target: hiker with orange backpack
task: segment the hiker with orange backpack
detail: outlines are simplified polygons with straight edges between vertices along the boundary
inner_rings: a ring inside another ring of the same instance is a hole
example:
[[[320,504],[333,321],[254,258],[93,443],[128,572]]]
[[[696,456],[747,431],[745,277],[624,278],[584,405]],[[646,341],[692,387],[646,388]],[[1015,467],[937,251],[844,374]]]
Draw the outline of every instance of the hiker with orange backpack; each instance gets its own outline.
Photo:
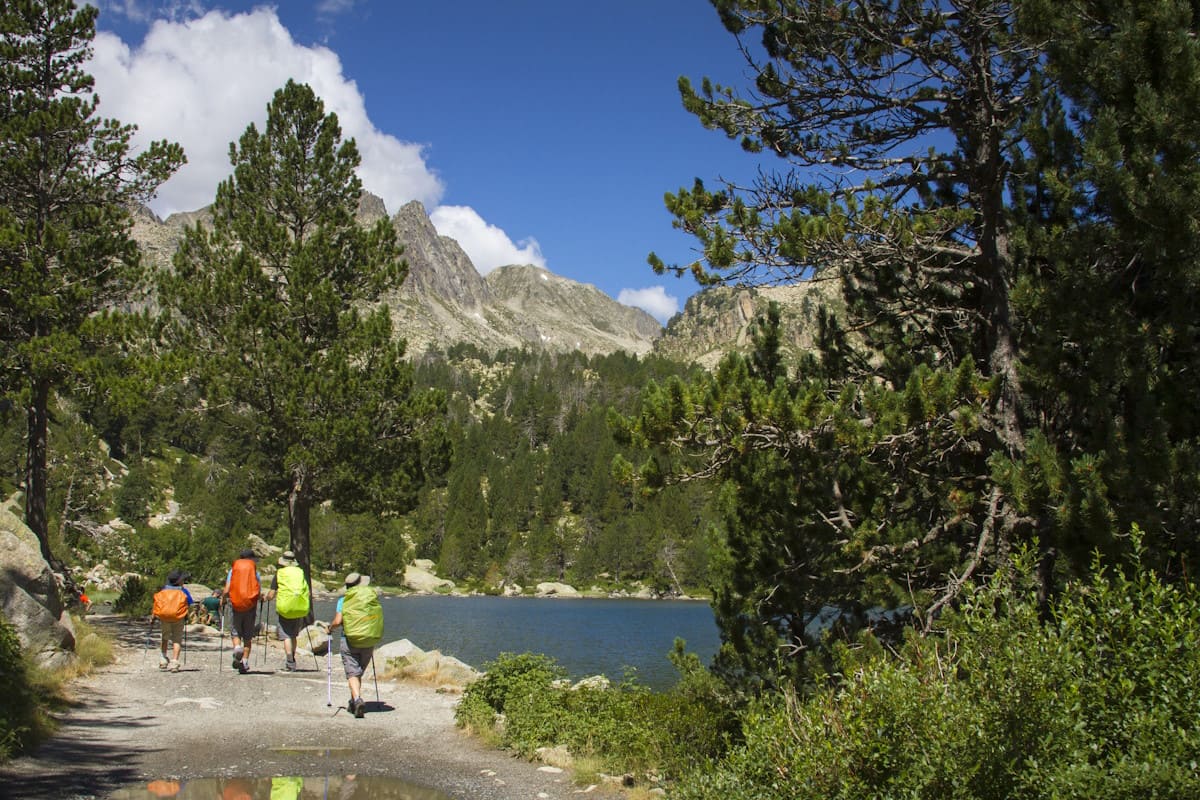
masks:
[[[231,621],[233,649],[232,668],[242,675],[249,672],[250,654],[253,638],[257,629],[256,610],[261,593],[261,585],[255,560],[255,553],[249,549],[244,549],[233,563],[227,577],[224,594],[231,608]]]
[[[161,649],[159,669],[178,672],[180,668],[180,658],[186,617],[193,600],[187,589],[182,585],[186,575],[179,570],[173,570],[168,576],[166,585],[154,594],[152,615],[159,620],[161,629]],[[172,655],[168,658],[168,647],[173,644]]]

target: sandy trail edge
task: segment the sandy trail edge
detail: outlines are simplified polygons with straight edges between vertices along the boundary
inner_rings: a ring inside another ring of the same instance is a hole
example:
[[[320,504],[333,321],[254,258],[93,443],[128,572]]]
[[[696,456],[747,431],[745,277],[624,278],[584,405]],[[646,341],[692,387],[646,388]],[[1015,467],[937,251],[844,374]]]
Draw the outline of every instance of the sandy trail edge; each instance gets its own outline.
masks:
[[[218,660],[219,636],[189,637],[186,664],[176,675],[157,669],[157,627],[150,651],[143,653],[146,625],[116,616],[95,616],[88,621],[114,638],[116,662],[74,685],[76,704],[63,715],[60,731],[33,755],[0,766],[0,798],[102,798],[119,789],[158,779],[182,780],[206,777],[329,776],[354,774],[392,777],[463,800],[558,800],[614,796],[611,792],[582,789],[571,782],[569,774],[544,771],[536,765],[483,746],[455,729],[452,712],[459,697],[412,684],[379,681],[379,703],[369,679],[363,693],[369,702],[366,718],[355,719],[343,708],[349,695],[339,665],[333,664],[332,707],[327,706],[325,660],[301,657],[299,673],[283,673],[281,650],[254,648],[251,674],[235,675],[229,666],[229,639],[223,639],[224,657]]]

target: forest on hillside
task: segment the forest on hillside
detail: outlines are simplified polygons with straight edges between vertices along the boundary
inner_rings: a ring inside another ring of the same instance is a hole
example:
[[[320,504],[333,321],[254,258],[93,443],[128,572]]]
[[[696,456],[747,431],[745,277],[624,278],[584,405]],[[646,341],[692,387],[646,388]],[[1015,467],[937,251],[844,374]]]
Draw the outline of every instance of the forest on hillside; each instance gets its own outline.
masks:
[[[379,583],[398,584],[409,559],[428,558],[439,564],[439,574],[486,591],[549,580],[613,589],[640,583],[665,596],[705,590],[715,525],[706,488],[690,484],[654,494],[638,484],[628,465],[644,460],[645,452],[617,440],[608,416],[636,414],[643,385],[688,373],[684,365],[654,357],[513,351],[488,354],[466,344],[442,352],[428,351],[415,360],[414,381],[419,390],[445,396],[445,418],[430,434],[420,482],[406,489],[403,509],[386,513],[350,499],[348,510],[330,504],[313,514],[313,569],[336,571],[368,564]],[[138,572],[154,578],[177,566],[200,579],[215,580],[252,533],[279,547],[289,547],[283,506],[255,498],[255,488],[269,482],[248,429],[228,419],[198,414],[188,393],[164,393],[147,402],[119,412],[98,398],[58,397],[53,417],[49,507],[54,550],[81,567],[107,559],[113,570]],[[12,493],[22,479],[23,429],[10,415],[3,430],[4,494]],[[166,511],[168,498],[179,504],[178,515],[154,528],[148,520]],[[113,531],[105,525],[115,516],[131,527]]]

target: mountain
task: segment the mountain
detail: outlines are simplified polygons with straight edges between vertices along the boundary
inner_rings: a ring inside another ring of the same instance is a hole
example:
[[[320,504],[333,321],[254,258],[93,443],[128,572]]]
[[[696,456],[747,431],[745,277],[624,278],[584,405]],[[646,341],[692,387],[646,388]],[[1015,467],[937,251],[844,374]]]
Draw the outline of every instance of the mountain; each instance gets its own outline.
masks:
[[[673,359],[697,363],[709,369],[714,368],[723,356],[731,350],[747,352],[752,348],[752,328],[755,321],[764,317],[769,304],[773,301],[780,304],[784,354],[792,357],[813,349],[818,329],[818,309],[824,306],[836,315],[843,309],[840,285],[836,280],[803,281],[787,286],[750,288],[712,287],[689,298],[683,311],[671,319],[661,337],[654,342],[654,353]]]
[[[579,350],[589,354],[606,354],[620,350],[639,355],[648,353],[663,327],[645,311],[620,304],[593,286],[576,282],[527,264],[501,267],[483,278],[456,240],[438,234],[422,205],[414,200],[400,209],[391,219],[409,267],[408,277],[399,289],[384,298],[391,309],[396,334],[407,340],[410,355],[465,342],[491,352],[505,348],[528,348],[561,351]],[[160,218],[144,207],[135,214],[132,235],[150,261],[159,267],[168,265],[186,226],[206,221],[208,209]],[[356,216],[361,224],[373,224],[388,215],[381,198],[364,193]]]

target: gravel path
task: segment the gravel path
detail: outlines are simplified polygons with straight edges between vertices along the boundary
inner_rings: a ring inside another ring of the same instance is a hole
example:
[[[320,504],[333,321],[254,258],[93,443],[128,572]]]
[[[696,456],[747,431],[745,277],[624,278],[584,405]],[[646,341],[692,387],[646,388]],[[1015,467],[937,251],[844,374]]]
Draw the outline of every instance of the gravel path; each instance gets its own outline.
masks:
[[[253,651],[252,673],[237,676],[229,667],[229,638],[224,639],[224,659],[218,659],[219,636],[213,631],[203,638],[189,633],[186,665],[174,674],[157,669],[157,628],[150,650],[144,653],[145,627],[122,618],[97,616],[88,620],[114,637],[116,662],[75,685],[76,704],[64,715],[59,733],[35,754],[0,767],[0,797],[29,799],[128,796],[155,780],[185,781],[200,778],[259,778],[282,775],[391,777],[411,785],[413,795],[462,800],[559,800],[606,796],[603,790],[573,785],[569,775],[484,747],[454,728],[453,710],[457,697],[406,683],[378,682],[379,701],[369,679],[364,686],[368,714],[357,720],[344,709],[348,694],[339,665],[333,664],[332,707],[327,706],[326,661],[300,658],[300,672],[282,672],[282,651],[271,647],[264,660],[258,646]]]

